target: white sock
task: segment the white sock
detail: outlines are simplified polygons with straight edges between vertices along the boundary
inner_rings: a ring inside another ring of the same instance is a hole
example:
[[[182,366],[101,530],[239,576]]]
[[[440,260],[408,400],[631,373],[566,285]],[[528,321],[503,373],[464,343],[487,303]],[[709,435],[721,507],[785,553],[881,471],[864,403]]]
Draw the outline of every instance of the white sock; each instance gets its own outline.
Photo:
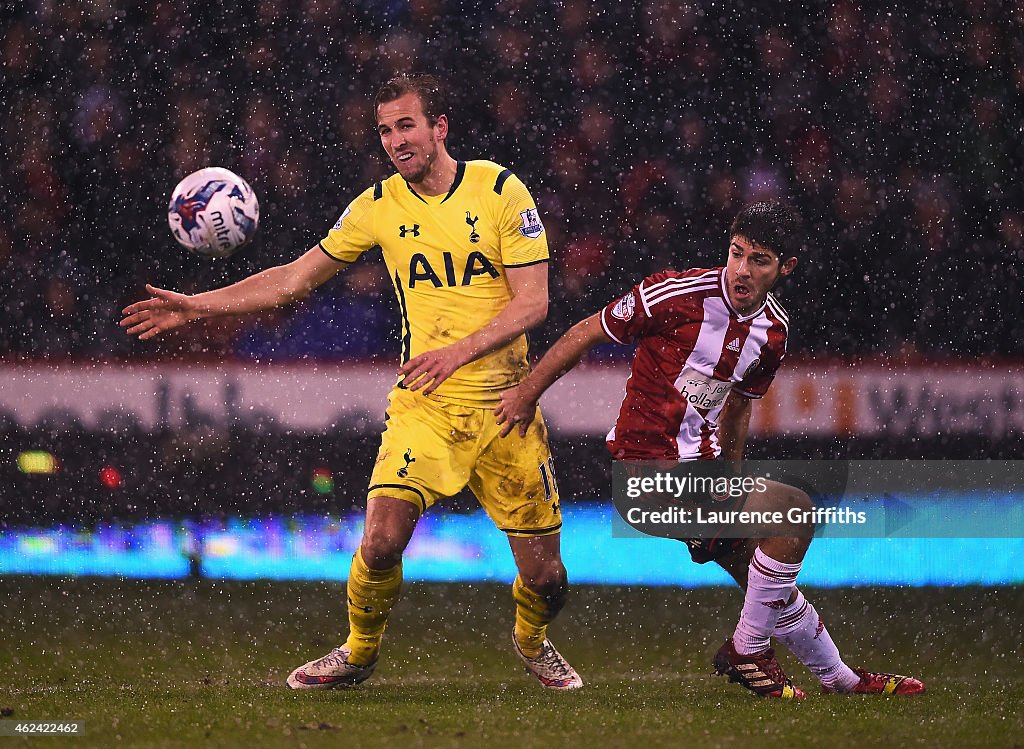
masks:
[[[795,586],[795,581],[801,567],[800,563],[790,564],[777,561],[768,556],[758,546],[755,550],[748,569],[748,581],[741,615],[733,636],[734,646],[738,653],[747,655],[761,653],[770,647],[770,640],[782,611],[787,605]]]
[[[782,611],[776,624],[774,635],[783,644],[806,666],[816,675],[824,686],[843,692],[853,690],[860,678],[844,663],[838,650],[813,605],[807,601],[801,592],[797,591],[797,599]]]

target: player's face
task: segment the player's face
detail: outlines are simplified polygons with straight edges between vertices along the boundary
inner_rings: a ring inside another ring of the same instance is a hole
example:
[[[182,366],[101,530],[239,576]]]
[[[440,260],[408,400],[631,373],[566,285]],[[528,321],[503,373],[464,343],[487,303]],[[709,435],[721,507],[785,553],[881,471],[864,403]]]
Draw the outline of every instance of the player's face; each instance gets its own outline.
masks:
[[[398,171],[405,180],[415,184],[423,181],[430,173],[439,153],[439,147],[447,133],[447,118],[442,114],[433,126],[430,125],[419,96],[409,93],[393,101],[381,104],[377,111],[378,132],[383,146]]]
[[[789,258],[783,263],[773,250],[755,244],[741,235],[734,235],[730,241],[729,254],[726,269],[726,283],[729,299],[734,309],[741,314],[747,314],[754,311],[763,304],[768,293],[781,277],[789,274],[796,265],[796,258]]]

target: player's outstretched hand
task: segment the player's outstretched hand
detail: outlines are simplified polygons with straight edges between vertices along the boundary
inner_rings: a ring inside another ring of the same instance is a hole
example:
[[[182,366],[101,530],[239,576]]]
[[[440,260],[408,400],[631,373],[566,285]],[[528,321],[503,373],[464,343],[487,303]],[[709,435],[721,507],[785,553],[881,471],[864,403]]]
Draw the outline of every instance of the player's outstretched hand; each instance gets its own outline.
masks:
[[[138,336],[140,340],[146,340],[190,322],[199,316],[194,312],[190,296],[172,291],[158,288],[147,284],[145,288],[151,294],[150,298],[130,305],[122,310],[123,317],[119,325],[126,329],[128,334]]]
[[[534,419],[537,411],[537,399],[525,392],[523,386],[519,385],[501,393],[500,397],[501,402],[494,410],[497,424],[503,425],[500,436],[505,437],[513,431],[518,424],[520,436],[525,437],[527,430]]]
[[[422,388],[424,394],[430,394],[443,382],[468,361],[459,344],[455,343],[435,350],[426,352],[411,359],[399,369],[399,374],[404,377],[403,384],[410,390],[418,390]]]

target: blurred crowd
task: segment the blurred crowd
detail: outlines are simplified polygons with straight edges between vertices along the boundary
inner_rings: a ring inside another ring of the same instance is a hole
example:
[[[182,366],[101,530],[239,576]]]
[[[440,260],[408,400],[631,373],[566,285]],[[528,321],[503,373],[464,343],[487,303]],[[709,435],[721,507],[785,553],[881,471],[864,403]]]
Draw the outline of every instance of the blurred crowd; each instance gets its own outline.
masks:
[[[792,200],[807,221],[807,243],[796,275],[779,290],[793,322],[792,351],[814,355],[922,354],[927,356],[1022,355],[1024,239],[1024,3],[951,0],[906,4],[838,1],[804,5],[638,0],[630,3],[584,0],[261,0],[26,0],[0,3],[0,182],[0,271],[8,289],[0,305],[0,357],[100,358],[190,356],[282,359],[392,357],[397,350],[397,316],[378,250],[297,307],[257,318],[202,324],[155,342],[133,342],[117,326],[120,307],[143,296],[146,282],[191,293],[231,282],[261,268],[289,260],[319,242],[352,197],[392,171],[375,134],[370,99],[377,86],[399,71],[431,71],[450,82],[452,104],[449,149],[458,159],[489,158],[514,169],[536,196],[553,253],[551,315],[536,337],[541,346],[654,270],[721,264],[730,220],[745,201],[776,196]],[[174,243],[165,221],[168,195],[180,177],[209,164],[230,167],[252,183],[261,201],[261,226],[255,242],[230,259],[216,262],[191,255]]]

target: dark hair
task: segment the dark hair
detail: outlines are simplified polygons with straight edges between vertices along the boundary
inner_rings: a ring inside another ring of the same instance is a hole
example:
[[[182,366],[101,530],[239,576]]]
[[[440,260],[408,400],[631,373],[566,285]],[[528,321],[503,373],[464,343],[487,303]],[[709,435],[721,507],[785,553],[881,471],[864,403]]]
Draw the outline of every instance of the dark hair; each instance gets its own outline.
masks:
[[[781,261],[796,256],[801,247],[801,219],[792,207],[780,200],[768,200],[749,204],[743,207],[734,220],[730,228],[730,236],[742,236],[755,244],[773,251]]]
[[[393,101],[409,93],[413,93],[420,99],[425,114],[430,125],[436,124],[439,116],[448,114],[448,104],[446,92],[443,85],[439,79],[433,75],[420,73],[398,75],[386,83],[379,89],[374,98],[374,115],[375,121],[381,104]]]

